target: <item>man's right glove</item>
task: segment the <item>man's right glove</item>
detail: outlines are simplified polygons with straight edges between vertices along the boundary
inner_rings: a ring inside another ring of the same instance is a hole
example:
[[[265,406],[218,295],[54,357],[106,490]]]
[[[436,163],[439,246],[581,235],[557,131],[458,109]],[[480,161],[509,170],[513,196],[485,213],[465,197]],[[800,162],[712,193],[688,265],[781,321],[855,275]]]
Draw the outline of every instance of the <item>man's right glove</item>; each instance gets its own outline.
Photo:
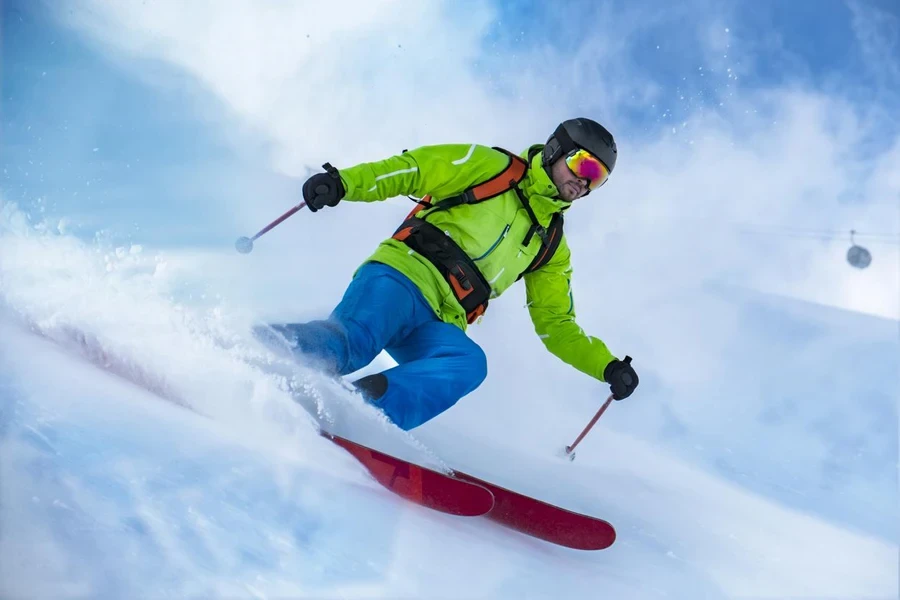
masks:
[[[604,380],[610,384],[610,390],[615,400],[621,400],[630,396],[638,385],[639,379],[635,371],[631,366],[631,356],[626,356],[624,361],[614,360],[604,369]]]
[[[319,173],[312,176],[304,183],[302,190],[303,197],[309,210],[313,213],[326,206],[335,207],[346,193],[338,171],[327,162],[322,167],[326,169],[326,173]]]

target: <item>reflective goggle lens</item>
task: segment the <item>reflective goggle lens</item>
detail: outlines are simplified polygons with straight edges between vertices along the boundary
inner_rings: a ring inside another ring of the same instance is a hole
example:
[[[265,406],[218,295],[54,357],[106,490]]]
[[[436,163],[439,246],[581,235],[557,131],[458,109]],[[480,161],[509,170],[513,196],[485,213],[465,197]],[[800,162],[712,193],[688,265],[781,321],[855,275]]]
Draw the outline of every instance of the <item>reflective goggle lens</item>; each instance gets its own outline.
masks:
[[[609,171],[603,163],[586,150],[579,149],[569,154],[566,158],[566,163],[573,174],[580,178],[588,179],[588,186],[589,190],[594,190],[606,182],[609,176]]]

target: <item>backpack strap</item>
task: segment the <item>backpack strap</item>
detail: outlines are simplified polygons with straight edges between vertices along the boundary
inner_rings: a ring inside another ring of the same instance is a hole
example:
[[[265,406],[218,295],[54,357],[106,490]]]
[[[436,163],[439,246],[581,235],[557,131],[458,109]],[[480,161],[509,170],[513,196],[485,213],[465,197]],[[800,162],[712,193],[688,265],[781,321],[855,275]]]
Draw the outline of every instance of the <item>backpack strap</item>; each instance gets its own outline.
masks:
[[[522,158],[502,148],[494,147],[493,149],[506,154],[509,160],[504,170],[486,181],[469,188],[457,195],[446,198],[435,204],[431,203],[431,196],[424,197],[421,201],[417,201],[421,206],[424,201],[426,205],[421,208],[417,207],[413,209],[416,213],[424,209],[429,209],[433,212],[449,209],[464,204],[473,204],[494,198],[514,188],[525,176],[528,170],[528,163]]]
[[[507,167],[502,172],[490,179],[465,191],[463,195],[468,197],[466,203],[476,203],[496,197],[506,192],[524,179],[528,169],[528,163],[520,157],[502,148],[494,147],[493,149],[506,154],[509,160]]]
[[[539,222],[527,198],[518,186],[527,173],[530,162],[500,147],[492,148],[507,155],[508,161],[506,168],[495,176],[484,182],[468,189],[458,195],[444,199],[435,205],[430,202],[431,197],[427,196],[417,202],[420,206],[415,207],[406,218],[409,218],[426,209],[432,212],[449,209],[464,204],[474,204],[494,198],[512,189],[515,190],[532,223],[523,241],[523,245],[527,246],[535,234],[541,238],[543,244],[546,245],[546,230]],[[532,150],[529,154],[529,160],[534,155]]]
[[[517,185],[514,188],[519,198],[520,202],[523,206],[528,214],[532,224],[527,233],[522,243],[527,247],[535,233],[540,237],[543,245],[546,245],[546,229],[541,225],[534,212],[527,198]]]
[[[530,265],[518,276],[517,280],[522,278],[525,274],[533,272],[541,268],[547,264],[556,252],[561,242],[563,235],[563,215],[561,212],[553,215],[551,221],[546,229],[542,250],[534,259]]]

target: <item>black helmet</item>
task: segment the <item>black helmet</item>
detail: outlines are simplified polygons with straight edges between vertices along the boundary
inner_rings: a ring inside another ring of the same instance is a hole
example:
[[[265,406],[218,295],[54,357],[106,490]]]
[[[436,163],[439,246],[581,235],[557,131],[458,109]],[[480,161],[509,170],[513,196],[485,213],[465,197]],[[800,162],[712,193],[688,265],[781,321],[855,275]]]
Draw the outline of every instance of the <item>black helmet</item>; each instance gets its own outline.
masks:
[[[615,167],[617,155],[616,143],[611,133],[597,122],[587,118],[568,119],[560,124],[546,142],[543,152],[543,165],[547,170],[558,159],[578,148],[586,150],[603,162],[611,173]]]

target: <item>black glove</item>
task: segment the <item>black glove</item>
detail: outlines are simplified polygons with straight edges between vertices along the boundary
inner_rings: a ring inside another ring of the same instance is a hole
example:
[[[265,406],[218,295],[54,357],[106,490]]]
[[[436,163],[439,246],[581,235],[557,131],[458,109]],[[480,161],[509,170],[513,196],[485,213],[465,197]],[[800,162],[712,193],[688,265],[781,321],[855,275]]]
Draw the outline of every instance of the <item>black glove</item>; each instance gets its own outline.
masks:
[[[303,197],[310,211],[314,212],[326,206],[335,207],[346,193],[338,172],[335,168],[326,162],[322,167],[326,169],[326,173],[319,173],[312,176],[304,183],[302,190]]]
[[[624,361],[614,360],[604,369],[604,380],[610,384],[610,390],[615,400],[621,400],[631,395],[639,384],[639,379],[635,371],[631,366],[631,356],[626,356]]]

